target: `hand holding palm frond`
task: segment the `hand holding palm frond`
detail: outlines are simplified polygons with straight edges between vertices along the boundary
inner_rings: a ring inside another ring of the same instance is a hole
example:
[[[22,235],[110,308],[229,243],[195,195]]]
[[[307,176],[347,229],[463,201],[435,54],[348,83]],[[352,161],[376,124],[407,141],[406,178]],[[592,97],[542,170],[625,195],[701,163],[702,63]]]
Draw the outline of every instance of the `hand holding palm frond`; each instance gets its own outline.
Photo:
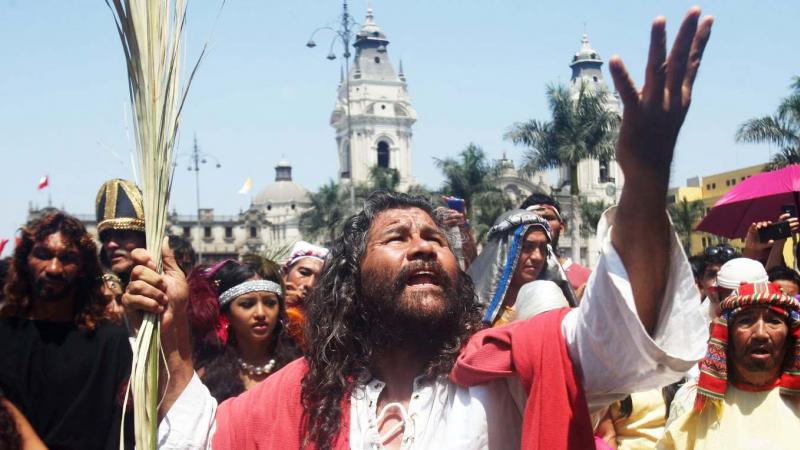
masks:
[[[202,56],[202,52],[189,78],[185,89],[180,89],[180,79],[182,40],[186,14],[186,0],[105,0],[113,13],[125,56],[133,114],[138,170],[143,192],[147,248],[158,271],[162,270],[161,246],[165,232],[167,209],[173,170],[173,154],[181,110],[193,75]],[[136,448],[156,448],[158,416],[158,370],[160,350],[159,317],[153,314],[146,314],[136,339],[131,377],[131,388],[133,396]]]

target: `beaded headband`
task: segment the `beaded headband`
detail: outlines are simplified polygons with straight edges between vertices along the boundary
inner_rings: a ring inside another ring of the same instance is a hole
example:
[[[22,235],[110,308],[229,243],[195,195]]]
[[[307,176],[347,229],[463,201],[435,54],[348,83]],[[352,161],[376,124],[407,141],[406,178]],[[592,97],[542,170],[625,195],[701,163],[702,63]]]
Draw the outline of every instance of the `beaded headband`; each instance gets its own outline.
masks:
[[[219,295],[219,303],[221,308],[236,298],[242,295],[253,292],[271,292],[277,294],[278,296],[282,296],[282,291],[280,285],[270,280],[248,280],[226,290]]]

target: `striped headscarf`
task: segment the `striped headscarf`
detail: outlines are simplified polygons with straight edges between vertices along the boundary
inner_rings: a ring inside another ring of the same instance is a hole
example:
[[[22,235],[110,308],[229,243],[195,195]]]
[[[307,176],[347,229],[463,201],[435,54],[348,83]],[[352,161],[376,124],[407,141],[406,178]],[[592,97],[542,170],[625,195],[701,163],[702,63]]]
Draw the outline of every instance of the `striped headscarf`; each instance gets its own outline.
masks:
[[[694,408],[697,412],[702,411],[708,401],[718,404],[724,397],[727,389],[729,372],[728,366],[729,328],[738,312],[746,308],[766,306],[785,317],[789,328],[789,337],[786,342],[787,350],[783,364],[783,371],[778,382],[782,395],[800,396],[800,300],[782,292],[777,284],[766,282],[748,284],[742,283],[738,290],[721,302],[721,315],[711,323],[711,334],[706,355],[700,363],[700,375]]]

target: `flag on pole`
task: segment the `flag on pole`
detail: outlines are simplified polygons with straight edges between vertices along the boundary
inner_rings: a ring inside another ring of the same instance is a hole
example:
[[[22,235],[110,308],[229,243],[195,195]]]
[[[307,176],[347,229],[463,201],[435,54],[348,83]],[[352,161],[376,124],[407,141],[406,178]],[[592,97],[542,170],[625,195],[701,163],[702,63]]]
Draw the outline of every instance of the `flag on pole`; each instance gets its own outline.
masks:
[[[252,188],[252,179],[248,177],[245,181],[242,187],[238,192],[240,194],[248,194]]]
[[[9,239],[0,239],[0,256],[2,256],[3,251],[6,245],[9,241]]]
[[[46,175],[40,179],[38,183],[38,190],[41,190],[49,186],[49,176]]]

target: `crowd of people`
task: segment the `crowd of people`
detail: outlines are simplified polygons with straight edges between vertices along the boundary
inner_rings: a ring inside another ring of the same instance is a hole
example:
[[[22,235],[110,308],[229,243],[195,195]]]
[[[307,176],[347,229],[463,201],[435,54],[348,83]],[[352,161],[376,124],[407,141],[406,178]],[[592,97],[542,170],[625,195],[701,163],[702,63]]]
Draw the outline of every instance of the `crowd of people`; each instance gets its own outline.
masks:
[[[800,274],[782,260],[783,241],[760,242],[756,234],[770,222],[753,223],[741,252],[727,245],[712,246],[688,259],[666,215],[666,194],[676,139],[689,107],[693,85],[713,22],[694,8],[684,18],[671,51],[667,54],[664,18],[654,20],[644,86],[638,91],[619,57],[611,59],[610,68],[624,108],[616,156],[626,178],[619,204],[605,212],[596,230],[603,247],[598,264],[590,270],[559,254],[558,241],[568,224],[557,200],[537,193],[499,217],[479,248],[464,214],[403,193],[376,191],[367,198],[361,211],[348,219],[328,249],[301,240],[281,262],[254,255],[201,265],[188,239],[172,235],[162,245],[163,271],[158,273],[146,248],[141,190],[131,181],[116,179],[103,183],[96,199],[98,245],[79,220],[59,211],[24,225],[12,257],[4,268],[0,316],[0,448],[96,449],[133,448],[132,404],[124,402],[131,366],[131,344],[145,311],[161,315],[162,372],[169,374],[159,393],[158,447],[165,449],[656,449],[795,449],[800,425]],[[797,234],[797,218],[781,216],[791,227]]]

